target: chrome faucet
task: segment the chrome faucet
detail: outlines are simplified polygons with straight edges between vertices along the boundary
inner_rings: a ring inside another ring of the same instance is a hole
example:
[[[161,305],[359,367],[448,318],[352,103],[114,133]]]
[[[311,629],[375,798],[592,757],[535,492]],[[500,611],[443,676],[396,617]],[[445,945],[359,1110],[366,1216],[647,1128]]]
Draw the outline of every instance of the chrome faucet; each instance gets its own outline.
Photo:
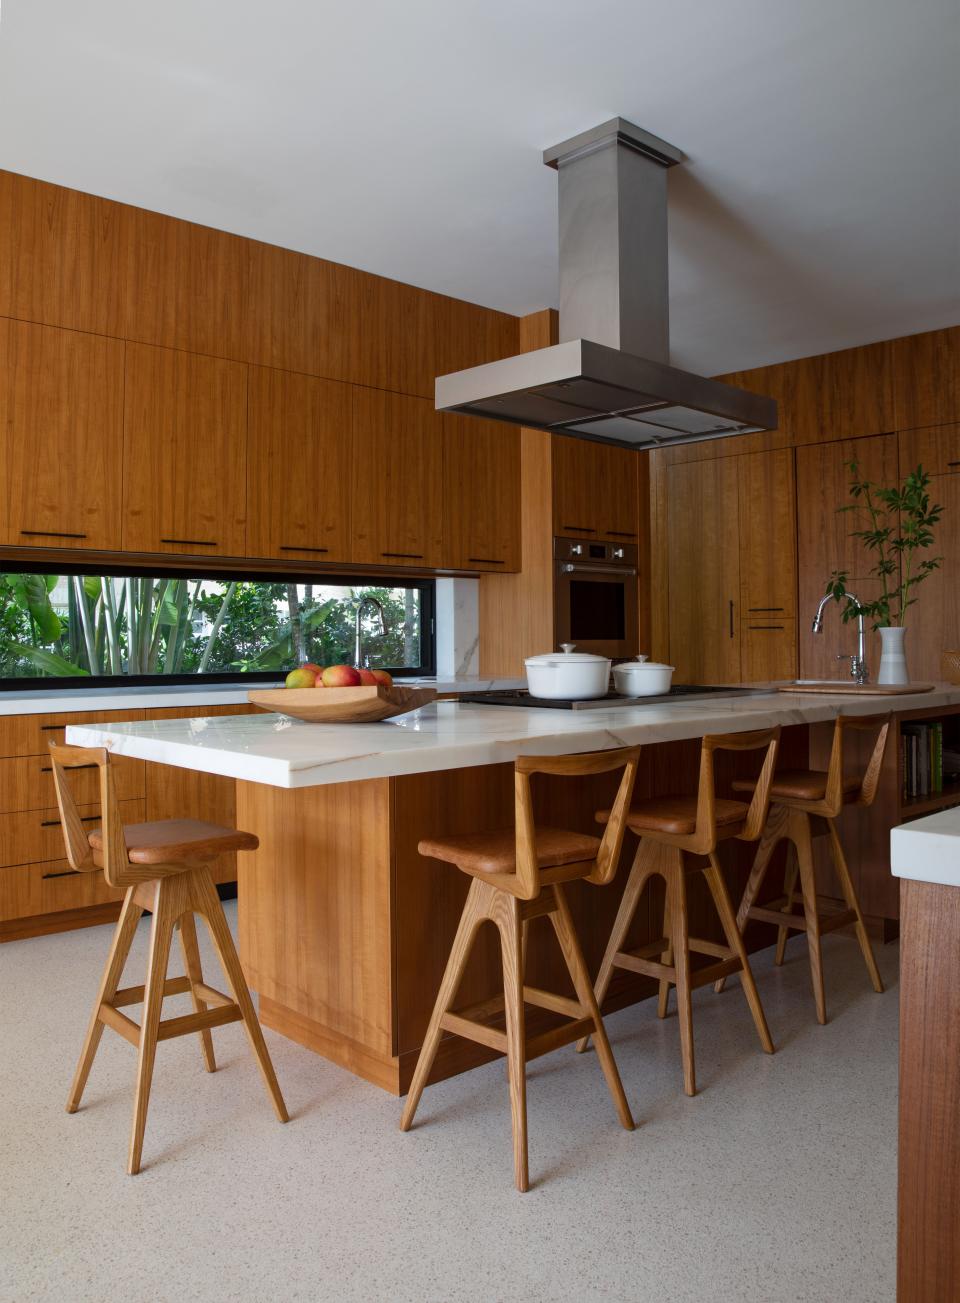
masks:
[[[357,605],[355,615],[355,650],[354,663],[357,668],[361,668],[361,623],[364,612],[371,607],[375,609],[379,615],[380,631],[382,635],[386,633],[385,615],[383,606],[379,600],[368,595],[361,599]]]
[[[864,618],[862,609],[857,598],[853,593],[848,592],[836,601],[844,600],[852,605],[857,614],[858,632],[857,653],[849,656],[844,653],[838,653],[836,660],[850,660],[850,675],[858,685],[865,685],[868,681],[868,671],[866,663]],[[812,633],[817,634],[822,633],[824,607],[835,597],[833,593],[827,592],[821,600],[812,623]]]

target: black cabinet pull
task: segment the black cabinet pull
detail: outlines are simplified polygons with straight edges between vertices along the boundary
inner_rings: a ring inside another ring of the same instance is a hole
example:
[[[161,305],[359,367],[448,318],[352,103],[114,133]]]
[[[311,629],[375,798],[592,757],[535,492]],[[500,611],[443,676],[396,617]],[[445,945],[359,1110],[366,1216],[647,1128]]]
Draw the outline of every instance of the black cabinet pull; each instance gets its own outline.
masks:
[[[953,460],[946,463],[949,466],[960,466],[960,460]]]
[[[40,725],[40,731],[57,731],[64,730],[68,725]]]
[[[731,598],[729,601],[729,636],[732,640],[734,636],[734,602]]]
[[[607,532],[611,537],[636,538],[637,536],[636,532],[626,531],[608,530]]]
[[[98,814],[96,815],[79,817],[81,822],[101,822],[102,816]],[[62,820],[56,819],[51,820],[43,820],[39,823],[41,827],[59,826]]]
[[[69,870],[55,872],[45,873],[41,876],[43,880],[48,880],[66,877],[69,876],[80,876],[79,872],[73,869]]]
[[[45,537],[79,539],[85,539],[88,534],[80,532],[53,531],[22,529],[19,531],[22,536],[35,537]]]
[[[563,524],[562,529],[570,530],[585,534],[590,533],[596,533],[596,529],[591,527],[587,527],[579,525],[569,524]]]
[[[773,607],[766,607],[748,608],[748,612],[753,613],[774,613],[783,611],[785,608],[778,606]]]
[[[773,624],[769,625],[748,625],[748,631],[777,631],[782,630],[786,627],[781,624]]]
[[[214,547],[219,545],[217,541],[167,537],[162,537],[159,541],[164,544],[187,545],[205,547]]]
[[[481,557],[467,557],[468,563],[503,565],[507,563],[504,559]]]
[[[329,549],[324,547],[313,547],[301,545],[279,545],[279,551],[296,551],[313,553],[318,554],[323,554],[328,553]]]
[[[380,555],[384,557],[392,558],[415,559],[423,559],[423,554],[419,554],[404,552],[383,551]]]
[[[87,764],[70,766],[72,771],[77,771],[83,769],[87,770],[100,768],[96,763],[91,763]],[[40,770],[41,773],[52,773],[52,766],[42,766]]]

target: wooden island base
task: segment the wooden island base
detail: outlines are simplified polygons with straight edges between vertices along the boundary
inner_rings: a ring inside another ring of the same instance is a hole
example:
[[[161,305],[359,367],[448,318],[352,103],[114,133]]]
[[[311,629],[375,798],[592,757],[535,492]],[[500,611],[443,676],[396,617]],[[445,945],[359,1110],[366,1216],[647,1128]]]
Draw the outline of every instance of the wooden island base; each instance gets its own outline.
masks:
[[[468,878],[447,865],[420,857],[416,847],[421,838],[511,826],[513,821],[513,765],[505,764],[287,790],[248,782],[237,783],[237,825],[260,836],[260,849],[241,858],[238,883],[240,954],[251,987],[259,993],[262,1023],[397,1095],[409,1085],[468,888]],[[573,883],[568,895],[590,972],[597,972],[637,843],[629,836],[617,876],[608,888]],[[595,833],[594,811],[611,803],[617,777],[599,776],[578,782],[576,790],[544,780],[534,791],[538,822]],[[649,746],[642,751],[637,796],[696,789],[699,740]],[[463,1006],[491,999],[502,991],[499,948],[493,927],[479,939],[459,993]],[[565,992],[568,980],[549,928],[541,918],[532,923],[528,965],[532,985]],[[496,1055],[493,1051],[449,1035],[442,1044],[432,1079],[454,1075]],[[661,936],[662,888],[650,887],[634,922],[629,944],[638,945]],[[691,930],[702,938],[723,941],[703,884],[698,873],[690,881]],[[657,991],[653,980],[620,970],[604,1005],[607,1011],[644,999]],[[723,858],[731,895],[738,900],[755,848],[748,843],[726,843]],[[784,732],[783,763],[806,764],[808,729],[797,726]],[[753,774],[751,758],[731,754],[718,765],[718,789],[735,776]],[[773,943],[776,931],[766,924],[750,924],[747,940],[752,950]],[[555,1015],[530,1009],[531,1030],[552,1025]],[[768,876],[770,894],[780,890],[780,874]]]

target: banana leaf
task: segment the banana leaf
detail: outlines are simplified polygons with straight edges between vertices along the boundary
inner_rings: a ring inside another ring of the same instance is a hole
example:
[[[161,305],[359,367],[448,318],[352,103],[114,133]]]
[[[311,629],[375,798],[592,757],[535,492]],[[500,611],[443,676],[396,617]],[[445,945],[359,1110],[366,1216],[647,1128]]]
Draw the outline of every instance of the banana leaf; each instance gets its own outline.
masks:
[[[60,617],[53,608],[49,599],[49,593],[56,584],[56,577],[30,574],[12,574],[8,580],[16,604],[32,616],[38,633],[44,642],[55,642],[61,635],[62,630]]]
[[[9,647],[34,665],[44,673],[59,676],[89,676],[89,672],[53,652],[23,644],[9,643]]]
[[[260,651],[257,656],[247,663],[247,668],[260,671],[280,669],[291,664],[295,658],[295,640],[292,625],[288,623],[275,641]],[[338,604],[336,599],[329,599],[310,611],[302,612],[299,619],[300,627],[303,631],[315,629],[323,623],[329,614]]]

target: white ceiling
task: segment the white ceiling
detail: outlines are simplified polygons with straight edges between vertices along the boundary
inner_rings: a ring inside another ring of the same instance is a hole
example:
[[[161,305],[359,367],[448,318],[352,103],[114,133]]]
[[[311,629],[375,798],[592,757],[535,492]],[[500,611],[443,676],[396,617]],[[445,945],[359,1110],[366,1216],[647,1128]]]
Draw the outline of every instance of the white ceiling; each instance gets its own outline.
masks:
[[[960,13],[955,0],[356,0],[3,0],[0,16],[0,166],[303,251],[517,314],[556,303],[556,174],[540,163],[541,149],[613,116],[622,115],[685,150],[689,161],[670,172],[672,352],[677,364],[716,373],[960,322]]]

